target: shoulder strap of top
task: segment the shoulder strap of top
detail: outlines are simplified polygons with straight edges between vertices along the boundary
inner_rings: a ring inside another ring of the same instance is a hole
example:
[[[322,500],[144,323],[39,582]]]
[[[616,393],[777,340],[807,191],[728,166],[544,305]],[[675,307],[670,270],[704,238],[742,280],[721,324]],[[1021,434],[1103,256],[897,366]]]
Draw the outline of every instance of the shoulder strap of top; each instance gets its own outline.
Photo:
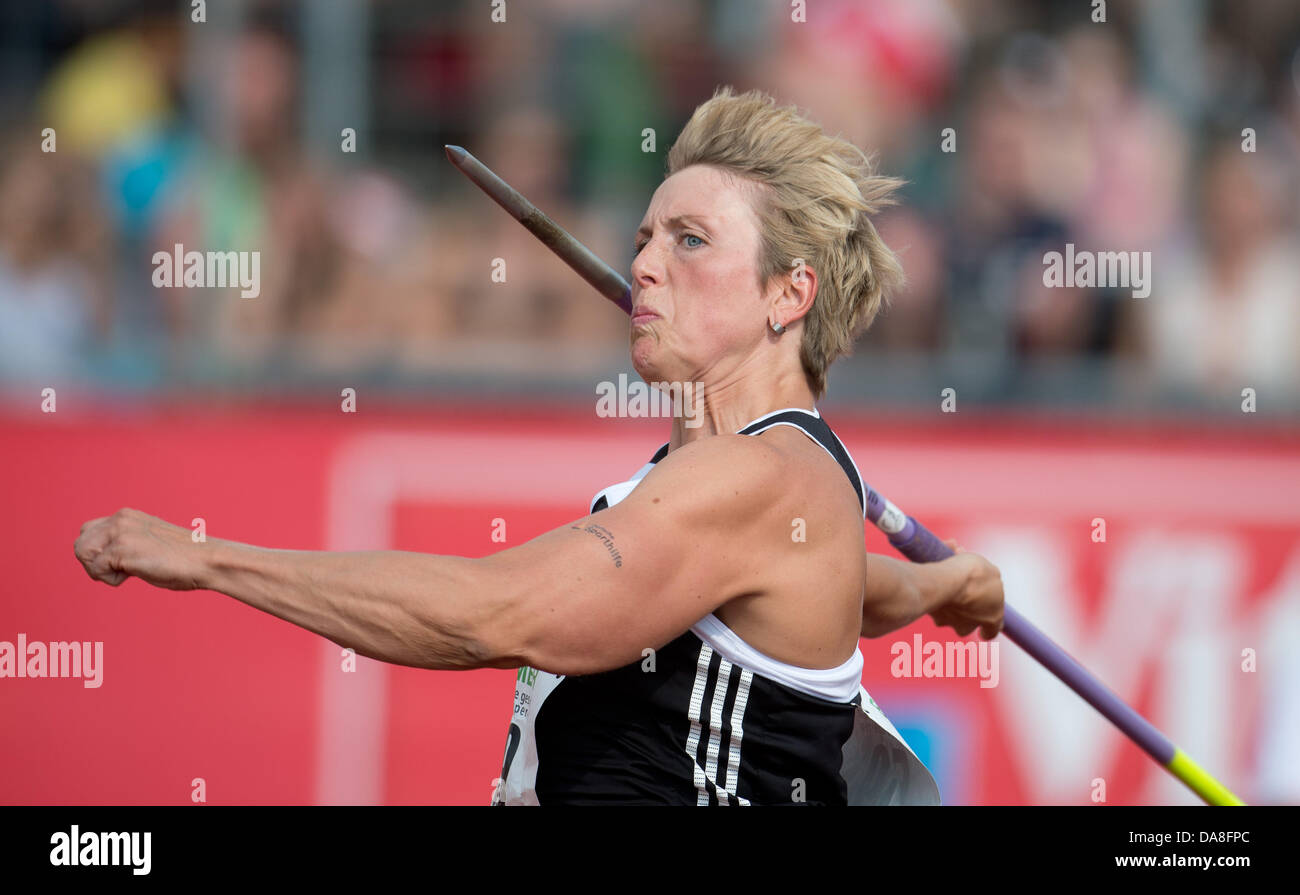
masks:
[[[741,429],[736,434],[757,435],[774,426],[787,425],[798,429],[822,447],[840,466],[845,473],[856,493],[865,518],[866,513],[865,486],[856,465],[843,445],[819,413],[798,408],[790,408],[768,414],[753,421]],[[667,455],[670,443],[665,442],[655,453],[638,477],[626,484],[631,484]],[[592,512],[604,509],[609,505],[603,492],[592,505]]]
[[[824,449],[840,466],[848,478],[856,493],[865,518],[866,512],[865,487],[856,465],[843,445],[820,414],[800,409],[788,409],[764,416],[745,427],[737,434],[756,435],[776,425],[787,425],[801,430]]]

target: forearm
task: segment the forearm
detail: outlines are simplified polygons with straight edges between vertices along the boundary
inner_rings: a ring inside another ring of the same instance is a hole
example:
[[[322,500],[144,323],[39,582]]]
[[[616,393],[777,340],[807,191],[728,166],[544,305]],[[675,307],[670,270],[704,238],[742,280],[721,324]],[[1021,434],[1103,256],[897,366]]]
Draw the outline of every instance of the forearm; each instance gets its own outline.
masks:
[[[877,554],[868,554],[866,587],[863,601],[862,636],[868,638],[881,636],[908,625],[941,607],[960,591],[965,584],[967,572],[962,563],[949,560],[920,564]]]
[[[479,560],[394,551],[343,553],[268,549],[220,540],[207,543],[205,573],[199,584],[313,632],[368,657],[387,662],[431,669],[461,669],[493,666],[495,658],[485,645],[483,627],[487,600]]]

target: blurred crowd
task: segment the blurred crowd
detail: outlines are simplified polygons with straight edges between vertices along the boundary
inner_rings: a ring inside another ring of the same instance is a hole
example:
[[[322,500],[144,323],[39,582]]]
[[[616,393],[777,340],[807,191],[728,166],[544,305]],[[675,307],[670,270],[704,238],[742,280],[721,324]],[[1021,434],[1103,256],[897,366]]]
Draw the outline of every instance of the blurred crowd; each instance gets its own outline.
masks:
[[[863,339],[856,355],[938,362],[1009,396],[1041,369],[1103,370],[1128,393],[1222,400],[1248,387],[1297,405],[1300,388],[1300,4],[1257,0],[1111,2],[1101,23],[1092,4],[979,0],[809,0],[806,22],[792,22],[790,3],[743,0],[550,0],[507,4],[507,21],[493,22],[491,3],[337,0],[363,23],[362,54],[341,53],[304,22],[303,2],[206,4],[229,21],[192,22],[189,2],[60,0],[36,5],[11,0],[0,19],[0,382],[151,388],[215,383],[261,385],[304,374],[393,382],[449,370],[539,377],[625,349],[627,321],[445,162],[442,144],[462,144],[626,275],[634,229],[662,173],[664,153],[693,108],[722,83],[765,89],[878,155],[881,169],[909,180],[902,201],[879,225],[903,259],[909,283]],[[152,257],[179,244],[197,251],[261,251],[260,295],[241,299],[239,289],[156,287]],[[1044,286],[1044,256],[1069,244],[1084,250],[1152,253],[1151,290]],[[333,106],[329,75],[363,85],[357,104]],[[357,119],[356,153],[344,152],[348,114]],[[644,129],[654,129],[655,152],[643,152]]]

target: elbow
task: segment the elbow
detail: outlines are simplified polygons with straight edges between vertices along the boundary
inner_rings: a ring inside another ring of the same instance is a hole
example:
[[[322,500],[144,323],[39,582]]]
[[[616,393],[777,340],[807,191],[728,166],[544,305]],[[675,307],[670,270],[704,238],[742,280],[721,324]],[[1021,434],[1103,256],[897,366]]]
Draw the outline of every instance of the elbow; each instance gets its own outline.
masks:
[[[528,575],[520,574],[501,559],[505,553],[483,558],[483,599],[477,603],[471,631],[480,652],[479,667],[512,668],[527,666],[559,675],[576,676],[612,670],[630,662],[631,646],[614,633],[625,630],[624,622],[566,595],[557,595],[556,589],[537,587]]]
[[[562,676],[579,676],[608,671],[626,664],[628,660],[622,656],[608,637],[571,618],[562,618],[560,613],[540,610],[520,613],[508,621],[503,619],[486,644],[492,660],[483,667],[531,667]]]
[[[517,636],[517,631],[503,615],[498,615],[482,619],[469,626],[461,640],[473,663],[466,667],[479,668],[516,668],[531,664],[521,642]]]
[[[500,561],[498,554],[470,561],[476,565],[477,594],[464,628],[464,641],[475,656],[475,667],[490,668],[518,668],[524,666],[537,667],[535,651],[530,646],[534,638],[532,628],[538,623],[535,608],[529,605],[526,592],[514,586],[519,577],[510,574]]]
[[[886,635],[909,625],[920,617],[917,607],[919,603],[919,597],[914,588],[909,586],[903,593],[892,599],[868,601],[864,602],[861,628],[862,636],[869,639]]]
[[[357,650],[373,658],[435,670],[470,670],[478,668],[507,667],[490,632],[483,629],[472,617],[450,618],[444,616],[435,620],[426,619],[416,625],[415,633],[401,636],[392,653],[381,652],[374,655]],[[418,657],[412,660],[403,660],[392,657],[400,654]]]
[[[485,667],[531,667],[561,676],[578,676],[609,670],[622,663],[612,663],[597,650],[583,648],[573,630],[565,631],[561,626],[520,620],[519,624],[500,630],[498,638],[492,641],[489,648],[493,662]]]
[[[423,659],[419,665],[434,670],[469,670],[477,668],[513,668],[519,665],[512,634],[514,613],[508,611],[510,593],[498,585],[501,579],[486,559],[450,558],[455,562],[452,573],[440,584],[450,599],[439,599],[438,594],[420,602],[425,609],[415,612],[419,617],[415,622],[417,643],[409,644],[421,653]]]
[[[871,639],[883,636],[905,626],[907,622],[901,622],[896,617],[890,616],[869,615],[864,610],[861,632],[863,638]]]

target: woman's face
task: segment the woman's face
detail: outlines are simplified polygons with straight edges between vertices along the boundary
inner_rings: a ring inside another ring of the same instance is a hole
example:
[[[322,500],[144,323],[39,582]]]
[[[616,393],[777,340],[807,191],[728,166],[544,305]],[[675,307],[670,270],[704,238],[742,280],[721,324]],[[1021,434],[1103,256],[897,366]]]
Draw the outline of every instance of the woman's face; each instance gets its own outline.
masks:
[[[768,310],[757,278],[760,246],[759,222],[750,204],[751,187],[710,166],[687,167],[665,180],[655,192],[635,239],[638,250],[631,267],[633,312],[630,337],[632,363],[646,382],[709,382],[713,387],[735,380],[765,334]]]

